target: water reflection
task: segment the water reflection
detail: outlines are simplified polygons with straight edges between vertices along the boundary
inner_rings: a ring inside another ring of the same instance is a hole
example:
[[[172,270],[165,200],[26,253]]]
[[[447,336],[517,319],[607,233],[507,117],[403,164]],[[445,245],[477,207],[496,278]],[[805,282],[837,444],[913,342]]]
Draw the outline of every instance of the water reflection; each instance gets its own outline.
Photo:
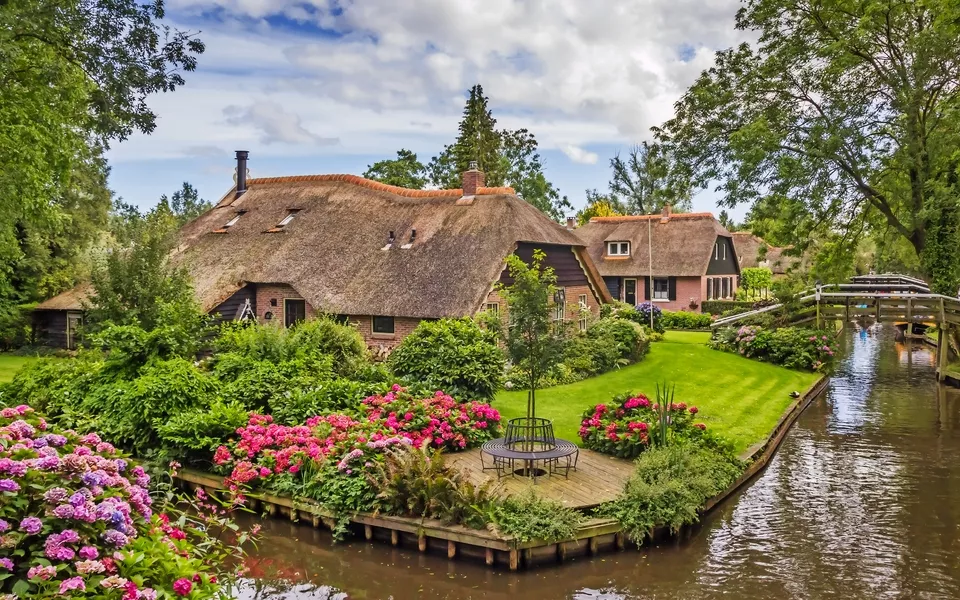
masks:
[[[241,592],[242,599],[359,598],[570,598],[580,600],[744,598],[960,598],[960,534],[960,508],[953,499],[960,488],[960,430],[956,427],[960,395],[936,387],[930,350],[916,345],[909,356],[895,343],[892,329],[874,327],[860,331],[851,328],[844,336],[844,357],[825,397],[809,407],[768,468],[753,484],[710,516],[692,539],[660,548],[580,560],[564,567],[514,574],[395,548],[354,543],[331,547],[328,535],[304,526],[270,520],[264,528],[267,535],[250,565],[257,582],[248,582]]]

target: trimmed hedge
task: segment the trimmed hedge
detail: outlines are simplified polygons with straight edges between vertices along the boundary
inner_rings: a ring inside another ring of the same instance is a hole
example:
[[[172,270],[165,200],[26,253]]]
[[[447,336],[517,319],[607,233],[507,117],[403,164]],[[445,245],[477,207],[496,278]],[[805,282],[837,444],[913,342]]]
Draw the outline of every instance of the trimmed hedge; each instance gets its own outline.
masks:
[[[711,315],[706,313],[698,313],[686,311],[663,311],[661,321],[661,323],[664,329],[677,329],[686,330],[709,329],[712,323],[713,319]]]
[[[702,302],[701,307],[703,313],[707,313],[713,315],[719,315],[734,310],[741,312],[747,312],[754,309],[754,302],[750,301],[711,300]]]

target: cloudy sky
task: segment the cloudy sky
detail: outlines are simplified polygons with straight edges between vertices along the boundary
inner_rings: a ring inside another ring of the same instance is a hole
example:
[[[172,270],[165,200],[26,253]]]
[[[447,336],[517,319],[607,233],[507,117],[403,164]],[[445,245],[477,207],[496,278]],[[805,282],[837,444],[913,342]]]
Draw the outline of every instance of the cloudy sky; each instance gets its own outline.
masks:
[[[579,207],[586,188],[607,188],[610,156],[650,137],[649,128],[671,117],[673,103],[701,71],[712,63],[713,52],[740,41],[733,26],[738,0],[306,0],[167,0],[167,20],[178,28],[198,31],[207,48],[184,87],[150,100],[159,117],[157,130],[151,136],[137,136],[111,149],[112,188],[127,201],[146,207],[189,180],[206,199],[216,200],[232,185],[233,149],[249,149],[252,176],[324,173],[362,173],[368,164],[408,147],[425,162],[454,137],[468,87],[481,82],[500,127],[530,129],[538,138],[548,178]],[[714,194],[705,191],[694,200],[697,210],[714,210]]]

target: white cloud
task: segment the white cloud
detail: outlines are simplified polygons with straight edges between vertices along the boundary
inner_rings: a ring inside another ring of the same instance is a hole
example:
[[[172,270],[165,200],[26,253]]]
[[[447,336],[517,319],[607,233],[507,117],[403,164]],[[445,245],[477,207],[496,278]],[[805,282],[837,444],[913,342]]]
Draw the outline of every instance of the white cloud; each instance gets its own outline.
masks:
[[[257,129],[260,133],[260,141],[264,144],[268,145],[276,143],[299,144],[313,144],[323,146],[339,144],[339,139],[320,136],[306,129],[297,114],[288,112],[279,104],[271,101],[258,101],[246,107],[231,105],[224,108],[223,112],[226,118],[227,123],[243,127]]]
[[[576,163],[587,164],[596,164],[599,158],[597,154],[586,150],[580,147],[570,144],[562,144],[559,149],[569,158]]]

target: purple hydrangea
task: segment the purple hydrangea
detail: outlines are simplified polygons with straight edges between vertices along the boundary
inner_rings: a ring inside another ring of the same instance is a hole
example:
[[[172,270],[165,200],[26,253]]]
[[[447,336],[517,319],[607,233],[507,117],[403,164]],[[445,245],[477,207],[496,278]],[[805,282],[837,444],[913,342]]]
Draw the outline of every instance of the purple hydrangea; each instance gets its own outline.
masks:
[[[60,447],[64,446],[67,442],[67,438],[65,436],[56,434],[50,434],[45,437],[46,441],[53,447]]]
[[[0,492],[19,492],[20,488],[19,484],[11,479],[0,479]]]
[[[2,533],[8,530],[9,530],[10,526],[8,522],[2,519],[0,519],[0,533]]]
[[[103,539],[108,543],[117,547],[123,547],[129,543],[128,537],[123,533],[113,529],[105,531],[102,535]]]
[[[117,468],[118,472],[122,473],[127,469],[128,463],[123,459],[116,459],[115,463]]]
[[[0,558],[0,567],[2,567],[11,572],[14,568],[14,564],[11,559],[7,558]]]
[[[60,595],[66,595],[66,592],[73,590],[85,591],[85,584],[82,578],[78,576],[64,580],[60,585],[59,592]]]
[[[53,514],[58,518],[63,519],[73,519],[75,512],[75,508],[69,504],[63,504],[58,506],[53,510]]]
[[[43,496],[45,501],[49,503],[56,504],[62,503],[68,498],[69,494],[68,490],[59,487],[55,487],[46,491]]]
[[[13,477],[23,477],[27,472],[28,466],[25,462],[17,461],[7,458],[0,458],[0,473],[6,473]]]
[[[34,517],[27,517],[20,521],[20,529],[30,535],[35,535],[41,531],[43,525],[41,519]]]
[[[55,456],[45,456],[39,459],[38,459],[35,465],[39,470],[52,471],[59,469],[61,462],[59,458]]]
[[[92,499],[92,494],[88,491],[90,490],[82,489],[70,496],[69,500],[69,504],[75,507],[83,506],[87,501]]]
[[[85,546],[80,549],[78,553],[80,557],[86,560],[93,560],[97,558],[99,554],[97,549],[92,546]]]

